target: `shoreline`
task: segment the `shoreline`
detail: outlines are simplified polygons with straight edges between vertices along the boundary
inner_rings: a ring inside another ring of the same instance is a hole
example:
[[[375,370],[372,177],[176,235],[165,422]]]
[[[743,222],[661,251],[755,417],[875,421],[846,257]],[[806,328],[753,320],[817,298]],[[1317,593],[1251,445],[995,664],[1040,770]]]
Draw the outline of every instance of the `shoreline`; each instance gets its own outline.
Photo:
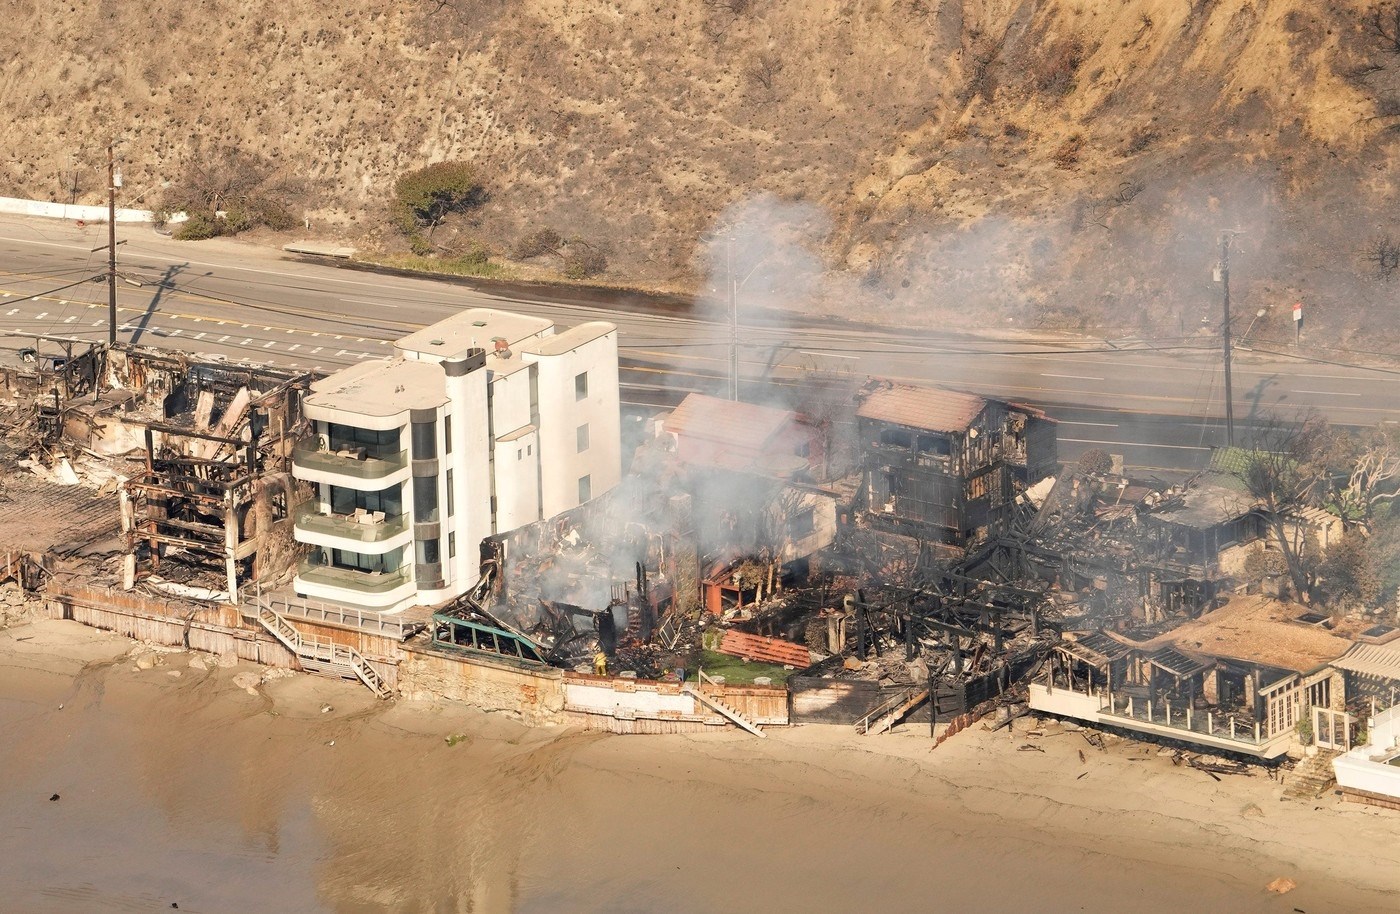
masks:
[[[0,722],[12,737],[0,751],[4,796],[0,811],[0,850],[11,863],[0,889],[25,911],[124,910],[151,905],[203,912],[273,909],[352,911],[464,909],[494,911],[967,909],[1094,910],[1364,911],[1396,907],[1400,897],[1388,851],[1400,835],[1400,817],[1326,796],[1312,803],[1280,802],[1282,785],[1262,774],[1213,779],[1129,739],[1096,750],[1069,728],[1044,720],[1042,737],[972,727],[932,751],[923,726],[906,726],[881,737],[859,737],[847,727],[774,728],[762,742],[740,733],[623,737],[566,728],[532,728],[506,718],[443,703],[379,702],[360,685],[218,661],[212,655],[148,646],[71,622],[43,621],[0,631]],[[1297,881],[1297,889],[1279,897],[1264,887],[1280,875]]]

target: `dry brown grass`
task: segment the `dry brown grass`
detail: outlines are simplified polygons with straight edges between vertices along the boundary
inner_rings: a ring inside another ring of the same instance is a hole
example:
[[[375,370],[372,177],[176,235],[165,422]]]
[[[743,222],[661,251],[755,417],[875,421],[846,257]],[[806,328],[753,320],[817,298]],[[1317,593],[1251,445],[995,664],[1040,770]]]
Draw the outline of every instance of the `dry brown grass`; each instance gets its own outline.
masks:
[[[337,5],[301,0],[148,1],[70,0],[61,15],[36,2],[16,3],[15,33],[27,36],[24,63],[0,80],[7,118],[0,194],[97,201],[106,137],[122,133],[128,193],[154,199],[202,143],[256,150],[281,173],[302,175],[319,190],[304,212],[316,231],[387,249],[403,243],[384,230],[385,202],[399,173],[444,158],[474,161],[491,196],[459,231],[496,252],[509,252],[544,225],[607,252],[608,278],[677,289],[698,285],[697,241],[728,204],[764,192],[824,209],[832,226],[819,251],[833,269],[878,255],[879,274],[828,284],[830,306],[925,322],[1030,321],[1072,301],[1074,309],[1165,332],[1197,307],[1210,252],[1179,241],[1245,220],[1257,225],[1257,255],[1240,266],[1241,295],[1301,294],[1333,302],[1313,331],[1337,333],[1392,310],[1371,270],[1338,270],[1337,262],[1356,263],[1356,237],[1392,230],[1394,118],[1383,116],[1400,93],[1382,77],[1397,65],[1360,0],[1325,7],[1306,0],[1260,0],[1248,5],[1168,0],[1045,0],[1027,20],[1016,3],[816,0],[806,3],[621,0],[345,0]],[[1075,231],[1073,214],[1123,181],[1141,181],[1154,190],[1112,222],[1108,256],[1102,231]]]

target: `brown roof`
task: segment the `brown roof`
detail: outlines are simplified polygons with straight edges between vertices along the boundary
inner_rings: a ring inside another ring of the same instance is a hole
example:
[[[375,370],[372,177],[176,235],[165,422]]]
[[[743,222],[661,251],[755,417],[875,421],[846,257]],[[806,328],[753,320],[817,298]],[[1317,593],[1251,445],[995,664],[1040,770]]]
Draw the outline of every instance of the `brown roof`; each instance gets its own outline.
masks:
[[[1146,650],[1171,646],[1191,654],[1230,659],[1298,672],[1308,672],[1340,657],[1353,645],[1351,641],[1317,628],[1291,621],[1306,611],[1305,607],[1260,595],[1234,597],[1222,607],[1154,638],[1141,646]]]
[[[678,437],[677,457],[689,464],[752,473],[773,478],[787,478],[806,466],[806,460],[797,456],[800,447],[811,438],[809,432],[797,423],[796,414],[790,411],[691,393],[664,422],[665,429]]]
[[[664,422],[667,431],[686,437],[719,442],[761,445],[795,418],[795,414],[790,411],[690,393]]]
[[[859,417],[915,428],[943,432],[959,432],[968,429],[988,403],[984,398],[969,394],[935,388],[895,385],[876,389],[866,396],[856,412]]]

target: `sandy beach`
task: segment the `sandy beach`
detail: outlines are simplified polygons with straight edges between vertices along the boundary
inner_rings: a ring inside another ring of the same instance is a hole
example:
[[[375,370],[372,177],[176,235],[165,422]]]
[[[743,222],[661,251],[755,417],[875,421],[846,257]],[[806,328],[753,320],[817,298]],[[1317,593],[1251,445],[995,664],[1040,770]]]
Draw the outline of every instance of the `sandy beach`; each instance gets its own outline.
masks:
[[[503,717],[442,705],[377,702],[362,686],[295,674],[259,681],[267,669],[220,665],[209,655],[154,649],[68,622],[46,621],[0,631],[0,892],[6,910],[37,912],[179,910],[183,912],[316,911],[1009,911],[1376,911],[1400,909],[1399,814],[1343,804],[1333,795],[1311,803],[1281,801],[1282,785],[1263,774],[1221,778],[1172,764],[1155,746],[1123,740],[1097,750],[1075,731],[1048,722],[1041,737],[973,727],[932,751],[924,727],[868,739],[838,726],[772,730],[765,741],[737,733],[664,737],[620,737],[562,729],[530,729]],[[1264,888],[1282,875],[1298,886],[1283,896]]]

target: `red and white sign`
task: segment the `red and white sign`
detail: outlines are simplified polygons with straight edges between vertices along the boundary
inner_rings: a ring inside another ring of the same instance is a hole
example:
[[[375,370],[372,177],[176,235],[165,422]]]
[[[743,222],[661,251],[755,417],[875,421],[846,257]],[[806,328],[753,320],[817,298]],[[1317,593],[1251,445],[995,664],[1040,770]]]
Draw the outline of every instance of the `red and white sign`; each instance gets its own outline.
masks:
[[[1301,322],[1303,318],[1303,306],[1301,302],[1294,304],[1293,311],[1293,319],[1297,322]]]

